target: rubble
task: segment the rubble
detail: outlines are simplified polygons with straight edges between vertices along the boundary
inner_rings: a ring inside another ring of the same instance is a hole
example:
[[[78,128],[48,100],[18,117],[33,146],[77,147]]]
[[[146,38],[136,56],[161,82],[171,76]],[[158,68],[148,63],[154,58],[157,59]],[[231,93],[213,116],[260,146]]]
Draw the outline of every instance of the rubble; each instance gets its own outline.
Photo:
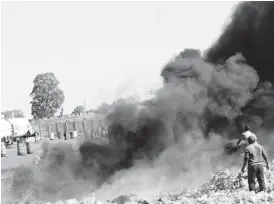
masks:
[[[152,201],[144,200],[133,194],[129,195],[122,195],[109,201],[101,201],[97,200],[94,194],[81,200],[71,199],[68,200],[55,202],[54,204],[233,204],[237,203],[241,204],[245,204],[274,203],[274,168],[273,164],[271,169],[265,172],[265,177],[267,188],[267,192],[261,192],[257,193],[248,191],[247,176],[240,173],[230,171],[226,169],[215,173],[208,181],[196,189],[177,189],[173,191],[169,192],[164,192],[160,194],[156,200]],[[51,202],[46,204],[52,204]]]
[[[127,196],[123,195],[121,196],[120,196],[112,200],[112,203],[120,204],[124,204],[130,202],[131,202],[131,197],[133,196]]]
[[[219,171],[213,175],[208,182],[200,186],[200,188],[193,190],[185,190],[175,196],[174,193],[170,193],[168,197],[165,195],[158,200],[166,204],[170,203],[174,203],[178,201],[182,204],[191,204],[189,203],[198,204],[219,204],[223,203],[227,204],[242,203],[253,203],[257,204],[262,203],[274,203],[274,167],[268,171],[265,172],[265,177],[267,188],[267,192],[261,192],[257,193],[248,191],[247,176],[240,173],[232,172],[228,170]]]
[[[132,195],[123,195],[116,198],[111,201],[111,203],[122,204],[149,204],[149,202],[145,200],[141,199],[136,195],[134,194],[130,194]]]
[[[96,201],[95,197],[87,197],[86,199],[85,197],[81,203],[84,204],[95,204],[96,202]]]

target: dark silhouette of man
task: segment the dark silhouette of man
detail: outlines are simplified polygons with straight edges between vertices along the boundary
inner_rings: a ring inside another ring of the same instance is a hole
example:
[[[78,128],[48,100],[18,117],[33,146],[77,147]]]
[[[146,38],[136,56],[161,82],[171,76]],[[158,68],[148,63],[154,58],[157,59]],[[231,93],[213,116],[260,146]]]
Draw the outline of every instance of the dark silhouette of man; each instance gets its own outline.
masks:
[[[244,132],[243,132],[241,137],[240,138],[237,143],[237,147],[241,142],[242,141],[244,141],[248,143],[247,141],[250,135],[251,137],[251,135],[255,136],[256,140],[257,139],[256,135],[252,132],[250,130],[248,126],[245,126]]]
[[[258,144],[256,136],[252,135],[250,135],[247,140],[249,145],[245,148],[245,153],[244,162],[242,168],[242,173],[244,173],[245,168],[248,163],[248,179],[249,191],[255,191],[255,187],[256,183],[255,180],[257,177],[258,184],[259,182],[260,191],[265,191],[266,189],[264,177],[264,160],[266,163],[266,167],[267,171],[269,169],[269,165],[268,158],[263,146]]]

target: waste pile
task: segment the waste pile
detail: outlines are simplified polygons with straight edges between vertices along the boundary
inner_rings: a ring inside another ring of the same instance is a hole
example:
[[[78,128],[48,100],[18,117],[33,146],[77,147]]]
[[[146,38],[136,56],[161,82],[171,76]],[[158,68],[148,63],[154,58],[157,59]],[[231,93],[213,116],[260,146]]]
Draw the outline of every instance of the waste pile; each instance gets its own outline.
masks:
[[[268,171],[266,171],[265,178],[266,179],[267,191],[255,193],[256,192],[249,192],[248,189],[247,176],[240,173],[232,172],[228,170],[219,171],[213,175],[208,182],[202,185],[198,189],[192,190],[187,190],[169,193],[162,197],[160,199],[157,204],[160,204],[159,201],[161,201],[161,204],[172,203],[189,204],[218,204],[251,203],[274,203],[274,167]]]
[[[229,171],[228,169],[217,172],[211,176],[208,182],[203,184],[199,187],[195,189],[184,189],[174,190],[170,192],[166,192],[162,193],[153,200],[145,200],[140,198],[136,195],[122,195],[112,200],[104,201],[96,200],[96,196],[93,192],[92,196],[77,200],[73,199],[63,201],[59,201],[54,204],[150,204],[148,203],[157,204],[218,204],[233,204],[237,203],[241,204],[247,204],[251,203],[255,204],[264,203],[274,203],[274,164],[273,162],[271,169],[265,172],[265,177],[267,188],[266,192],[249,192],[248,190],[247,175],[240,173]],[[26,201],[22,203],[31,203],[33,202]],[[50,203],[42,203],[45,204],[52,204]]]

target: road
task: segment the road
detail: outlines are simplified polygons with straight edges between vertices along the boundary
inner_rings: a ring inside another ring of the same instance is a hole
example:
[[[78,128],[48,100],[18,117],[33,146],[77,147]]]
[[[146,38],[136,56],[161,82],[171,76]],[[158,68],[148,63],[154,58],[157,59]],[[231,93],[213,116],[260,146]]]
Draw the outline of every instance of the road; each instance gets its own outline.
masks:
[[[42,153],[42,148],[41,146],[44,141],[39,141],[39,144],[35,144],[34,142],[31,142],[31,150],[34,152],[31,154],[26,154],[26,146],[23,146],[22,148],[24,156],[18,156],[17,154],[17,150],[16,143],[9,149],[7,149],[7,156],[1,158],[1,179],[8,177],[13,174],[13,169],[17,168],[23,165],[32,165],[33,163],[34,156],[35,154],[40,155],[38,154]],[[53,140],[53,141],[46,139],[45,141],[51,142],[52,143],[56,143],[61,140]],[[74,142],[77,140],[67,140],[67,142]]]
[[[13,174],[13,169],[17,168],[23,165],[32,165],[33,163],[34,155],[40,155],[41,152],[42,154],[42,148],[41,146],[43,142],[57,143],[61,141],[63,142],[74,143],[74,144],[80,141],[82,139],[79,137],[75,138],[77,139],[61,140],[57,139],[53,140],[45,139],[43,141],[39,141],[39,144],[35,144],[34,142],[31,142],[31,150],[34,152],[31,154],[26,154],[26,146],[22,147],[24,155],[25,156],[18,156],[17,154],[17,150],[16,143],[9,149],[7,149],[7,156],[1,158],[1,179],[9,176]],[[103,140],[94,141],[95,143],[100,142],[98,143],[103,143],[107,141]]]
[[[22,156],[18,156],[17,153],[17,148],[16,143],[9,149],[7,149],[7,156],[5,157],[1,157],[1,189],[2,187],[1,193],[2,197],[1,199],[2,203],[5,203],[3,199],[4,196],[6,200],[8,197],[3,195],[6,195],[9,190],[11,186],[12,181],[12,177],[17,168],[21,166],[28,166],[33,165],[34,154],[38,155],[43,152],[42,151],[42,146],[43,142],[57,143],[61,141],[57,139],[56,139],[52,141],[47,139],[46,139],[42,141],[39,141],[39,144],[35,144],[34,142],[31,142],[31,149],[33,153],[31,154],[26,154],[26,148],[25,144],[22,148],[24,155]],[[77,139],[73,139],[69,140],[64,141],[66,142],[71,143],[76,143]]]

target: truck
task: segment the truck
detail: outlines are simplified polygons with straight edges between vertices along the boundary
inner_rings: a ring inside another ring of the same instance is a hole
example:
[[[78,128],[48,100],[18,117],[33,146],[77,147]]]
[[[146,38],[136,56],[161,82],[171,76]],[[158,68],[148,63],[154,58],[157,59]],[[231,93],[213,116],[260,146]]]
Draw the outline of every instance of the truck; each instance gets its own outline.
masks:
[[[36,132],[34,132],[32,127],[28,119],[24,118],[16,118],[6,119],[2,118],[0,122],[0,132],[1,142],[4,142],[5,146],[7,147],[13,144],[13,142],[15,142],[24,138],[34,137],[36,136]]]

